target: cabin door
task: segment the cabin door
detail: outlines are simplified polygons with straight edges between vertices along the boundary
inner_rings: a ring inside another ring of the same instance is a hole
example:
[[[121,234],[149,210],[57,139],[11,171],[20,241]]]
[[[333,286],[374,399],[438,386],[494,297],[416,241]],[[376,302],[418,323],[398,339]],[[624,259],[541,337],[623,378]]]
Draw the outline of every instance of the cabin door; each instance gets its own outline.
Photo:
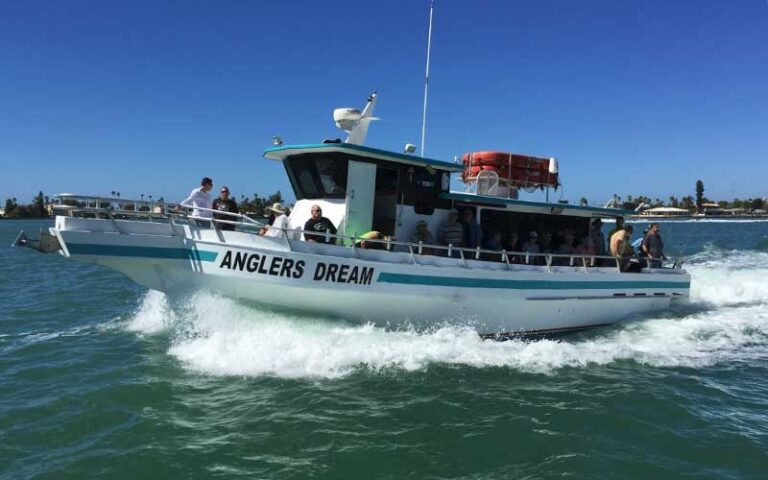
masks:
[[[344,236],[362,235],[372,230],[376,177],[376,164],[349,160],[346,194],[346,211],[344,225]],[[345,244],[352,243],[346,240]]]
[[[376,173],[375,192],[375,197],[373,213],[373,230],[379,231],[386,236],[394,236],[396,225],[398,191],[399,171],[395,169],[379,166]]]

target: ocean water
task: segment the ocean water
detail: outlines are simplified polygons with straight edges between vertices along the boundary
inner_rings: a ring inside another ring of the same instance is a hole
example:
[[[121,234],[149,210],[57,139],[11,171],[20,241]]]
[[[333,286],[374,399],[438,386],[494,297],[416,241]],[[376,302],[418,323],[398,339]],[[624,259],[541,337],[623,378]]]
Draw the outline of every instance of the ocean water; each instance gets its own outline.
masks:
[[[20,228],[35,231],[47,222],[0,220],[0,479],[137,478],[462,478],[654,478],[768,479],[768,222],[668,222],[661,227],[670,253],[684,254],[693,277],[691,306],[575,335],[535,341],[482,342],[475,333],[449,322],[429,332],[394,331],[326,318],[306,318],[272,312],[199,291],[177,300],[138,286],[113,271],[8,246]]]

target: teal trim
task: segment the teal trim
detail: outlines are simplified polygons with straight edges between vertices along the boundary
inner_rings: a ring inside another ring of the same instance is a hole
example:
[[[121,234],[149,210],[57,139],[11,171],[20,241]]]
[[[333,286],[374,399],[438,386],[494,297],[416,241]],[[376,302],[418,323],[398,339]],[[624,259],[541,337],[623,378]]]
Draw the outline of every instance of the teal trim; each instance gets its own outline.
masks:
[[[565,281],[543,280],[508,280],[448,277],[402,274],[383,272],[378,275],[378,282],[411,285],[440,286],[452,287],[498,289],[531,290],[580,290],[603,289],[637,289],[660,288],[675,288],[686,289],[690,288],[690,282],[652,281]]]
[[[350,151],[363,155],[374,155],[383,156],[395,162],[421,166],[428,166],[436,169],[454,172],[458,172],[464,169],[462,165],[450,162],[425,158],[357,145],[344,143],[332,143],[330,144],[309,144],[282,146],[270,148],[264,151],[263,156],[270,159],[282,161],[288,156],[302,154],[312,150],[323,149],[331,151]]]
[[[525,201],[525,200],[510,199],[455,192],[447,192],[440,195],[442,198],[447,199],[463,201],[470,203],[480,203],[516,206],[515,205],[536,207],[553,208],[561,208],[564,210],[574,210],[586,212],[600,213],[610,217],[631,215],[637,213],[630,210],[603,208],[567,204]]]
[[[135,257],[177,259],[194,260],[206,262],[214,262],[218,254],[217,252],[183,248],[147,247],[91,244],[74,243],[65,245],[70,254],[75,255],[93,255],[102,256]]]

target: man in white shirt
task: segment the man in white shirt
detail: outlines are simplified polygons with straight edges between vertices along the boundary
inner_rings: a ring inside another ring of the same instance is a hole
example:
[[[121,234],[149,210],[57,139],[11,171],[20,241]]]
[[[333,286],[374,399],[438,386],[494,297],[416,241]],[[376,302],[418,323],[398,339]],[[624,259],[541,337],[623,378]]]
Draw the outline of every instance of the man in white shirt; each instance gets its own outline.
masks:
[[[286,216],[287,211],[281,203],[275,203],[271,206],[265,209],[274,213],[276,217],[273,223],[263,236],[270,237],[279,237],[286,238],[286,232],[289,227],[288,217]]]
[[[201,186],[195,189],[190,193],[189,197],[181,202],[182,206],[193,208],[192,216],[199,217],[204,219],[208,219],[212,218],[213,214],[210,210],[212,207],[212,201],[209,192],[213,187],[213,183],[212,179],[208,177],[204,177],[201,181]],[[210,220],[201,220],[197,219],[196,222],[199,226],[210,227]],[[198,210],[201,208],[209,210]]]

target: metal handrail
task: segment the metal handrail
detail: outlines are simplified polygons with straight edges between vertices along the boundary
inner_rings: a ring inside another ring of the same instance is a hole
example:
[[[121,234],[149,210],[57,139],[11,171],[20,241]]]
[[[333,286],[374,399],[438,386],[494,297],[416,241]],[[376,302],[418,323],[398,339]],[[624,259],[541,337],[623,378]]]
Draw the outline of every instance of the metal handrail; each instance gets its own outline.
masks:
[[[243,214],[212,209],[202,207],[198,207],[182,204],[178,205],[185,209],[211,212],[217,215],[222,215],[235,217],[241,219],[245,223],[250,223],[251,225],[261,227],[266,225],[262,222],[259,222]],[[214,214],[212,218],[190,215],[188,213],[187,217],[193,219],[200,220],[204,220],[223,223],[228,223],[239,224],[239,222],[233,222],[221,219],[216,219]]]
[[[508,269],[515,265],[545,266],[549,272],[552,267],[578,267],[586,273],[601,263],[611,263],[620,273],[622,265],[634,259],[657,263],[661,269],[682,269],[683,261],[673,257],[661,258],[639,257],[620,257],[609,255],[600,255],[541,253],[475,248],[465,248],[449,245],[426,244],[422,242],[410,242],[396,241],[391,238],[375,239],[364,239],[356,235],[331,234],[329,230],[324,233],[287,227],[274,227],[239,213],[227,212],[210,209],[180,205],[182,208],[202,210],[237,218],[236,221],[196,216],[166,208],[162,214],[144,211],[108,211],[112,214],[117,213],[127,216],[146,217],[150,215],[157,217],[167,217],[171,219],[178,217],[190,220],[201,220],[210,222],[212,229],[216,223],[220,223],[251,228],[261,227],[277,228],[285,233],[286,241],[293,234],[301,234],[322,235],[327,239],[350,241],[353,248],[358,249],[360,242],[383,245],[385,251],[392,251],[393,247],[403,247],[410,256],[414,264],[420,264],[416,261],[417,255],[424,255],[424,250],[428,249],[434,252],[444,252],[437,257],[456,258],[462,267],[468,267],[467,260],[498,262],[506,263]],[[520,263],[513,262],[515,258],[522,259]],[[563,260],[564,264],[558,266],[558,260]],[[537,259],[542,259],[543,263],[536,263]],[[498,260],[489,260],[489,258],[498,258]],[[243,232],[253,234],[255,232]],[[84,208],[79,210],[88,211]]]
[[[587,255],[579,253],[571,254],[541,253],[500,250],[490,250],[478,248],[465,248],[448,245],[443,245],[396,241],[390,238],[376,239],[364,239],[356,235],[331,234],[328,230],[324,235],[328,238],[351,240],[354,247],[359,248],[358,243],[362,242],[379,244],[385,246],[382,250],[391,251],[393,246],[407,247],[407,253],[413,254],[415,249],[420,256],[424,248],[435,250],[443,250],[448,254],[436,256],[451,257],[454,252],[458,252],[462,265],[466,267],[466,260],[475,260],[494,261],[480,258],[485,255],[500,256],[499,261],[505,261],[509,265],[516,265],[509,262],[509,257],[524,257],[526,261],[518,264],[520,265],[545,266],[549,269],[553,267],[566,266],[583,268],[585,272],[590,268],[597,267],[595,260],[610,260],[620,272],[624,263],[633,260],[642,260],[658,262],[663,266],[657,268],[668,268],[681,269],[683,262],[675,258],[656,258],[632,256],[621,257],[610,255]],[[288,235],[289,233],[300,234],[322,235],[318,232],[287,227],[276,227]],[[531,262],[531,258],[544,258],[545,264],[541,265]],[[568,263],[564,265],[553,264],[554,259],[567,259]],[[674,267],[664,267],[663,264],[672,264]]]

